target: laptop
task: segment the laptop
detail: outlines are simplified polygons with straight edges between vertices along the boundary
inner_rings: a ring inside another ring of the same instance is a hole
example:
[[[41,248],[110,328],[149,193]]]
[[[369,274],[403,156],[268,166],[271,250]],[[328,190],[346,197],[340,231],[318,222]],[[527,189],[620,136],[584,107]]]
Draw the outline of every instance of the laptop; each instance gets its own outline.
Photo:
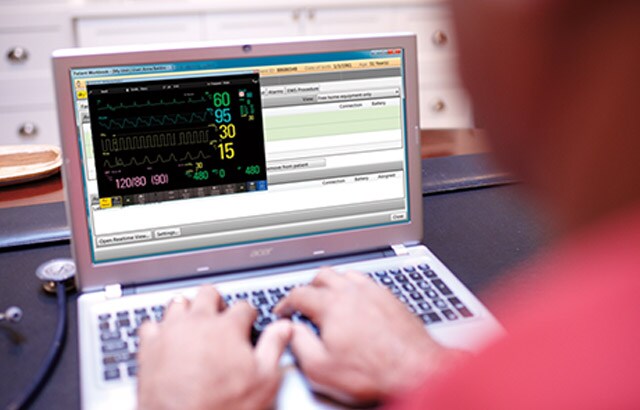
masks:
[[[426,331],[446,345],[475,351],[504,332],[489,310],[421,243],[423,228],[416,36],[409,34],[352,37],[266,40],[237,43],[203,43],[133,47],[59,50],[53,57],[64,162],[63,174],[72,239],[72,251],[77,267],[79,341],[82,408],[135,408],[137,328],[143,320],[161,320],[167,303],[178,294],[192,297],[200,284],[213,283],[229,304],[244,298],[261,312],[253,327],[257,334],[275,319],[270,308],[293,288],[309,282],[321,266],[332,265],[339,271],[357,269],[388,289],[424,322]],[[315,396],[287,353],[282,361],[287,370],[276,402],[279,409],[332,408],[338,405]]]

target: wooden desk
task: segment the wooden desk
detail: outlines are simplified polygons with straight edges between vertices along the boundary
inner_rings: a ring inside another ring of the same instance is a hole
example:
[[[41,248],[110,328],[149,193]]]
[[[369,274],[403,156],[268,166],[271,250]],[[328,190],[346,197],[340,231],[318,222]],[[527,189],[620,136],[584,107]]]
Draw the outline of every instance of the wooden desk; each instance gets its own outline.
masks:
[[[480,130],[468,129],[460,130],[422,130],[421,135],[422,146],[421,153],[422,158],[428,158],[479,153],[488,151],[484,133]],[[62,184],[59,174],[41,180],[0,188],[0,208],[5,208],[32,205],[55,202],[62,202],[64,198]]]

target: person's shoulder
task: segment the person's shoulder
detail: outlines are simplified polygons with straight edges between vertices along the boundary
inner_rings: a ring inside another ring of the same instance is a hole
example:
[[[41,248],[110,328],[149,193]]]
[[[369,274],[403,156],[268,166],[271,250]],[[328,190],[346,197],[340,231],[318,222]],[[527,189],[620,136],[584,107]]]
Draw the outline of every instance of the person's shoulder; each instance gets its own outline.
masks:
[[[537,281],[524,288],[513,287],[511,294],[503,298],[495,310],[498,318],[506,327],[508,336],[489,348],[444,380],[426,385],[414,394],[412,402],[419,408],[428,402],[435,408],[583,408],[640,407],[640,391],[637,387],[636,374],[640,366],[640,297],[640,253],[637,248],[640,243],[640,207],[631,212],[619,215],[572,236],[554,249],[541,255],[524,270]]]

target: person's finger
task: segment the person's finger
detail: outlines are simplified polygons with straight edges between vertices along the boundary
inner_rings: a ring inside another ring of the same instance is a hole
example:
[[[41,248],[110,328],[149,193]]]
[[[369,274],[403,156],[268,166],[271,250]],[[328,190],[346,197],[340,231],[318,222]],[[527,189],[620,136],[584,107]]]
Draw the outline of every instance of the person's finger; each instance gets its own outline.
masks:
[[[330,368],[330,356],[320,338],[306,325],[297,323],[293,325],[293,331],[290,343],[291,349],[301,369],[308,377],[316,382],[322,383],[326,378],[325,372]]]
[[[191,303],[190,312],[197,314],[213,315],[222,310],[223,305],[223,301],[221,296],[213,286],[209,285],[204,285],[199,288],[197,295]]]
[[[142,323],[138,330],[138,334],[141,342],[154,339],[158,336],[159,332],[159,327],[157,323],[153,322],[147,320]]]
[[[256,319],[258,314],[255,308],[254,308],[245,301],[241,301],[234,304],[224,312],[225,317],[233,323],[233,327],[239,329],[243,335],[250,335],[251,327]]]
[[[330,267],[322,267],[318,272],[310,284],[311,286],[320,287],[333,287],[338,286],[345,281],[343,277]]]
[[[292,323],[288,320],[279,320],[265,328],[257,342],[255,349],[255,355],[260,371],[265,375],[275,375],[279,370],[279,360],[284,350],[289,343],[293,333]]]
[[[370,279],[363,273],[358,271],[348,271],[342,276],[348,281],[350,281],[356,283],[369,283]]]
[[[291,316],[294,312],[298,311],[312,320],[320,322],[321,316],[326,305],[326,290],[306,286],[292,289],[289,295],[274,307],[274,311],[278,316],[285,317]]]
[[[169,322],[174,320],[178,318],[182,318],[189,308],[190,302],[187,298],[179,294],[170,301],[165,313],[164,317],[163,322]]]

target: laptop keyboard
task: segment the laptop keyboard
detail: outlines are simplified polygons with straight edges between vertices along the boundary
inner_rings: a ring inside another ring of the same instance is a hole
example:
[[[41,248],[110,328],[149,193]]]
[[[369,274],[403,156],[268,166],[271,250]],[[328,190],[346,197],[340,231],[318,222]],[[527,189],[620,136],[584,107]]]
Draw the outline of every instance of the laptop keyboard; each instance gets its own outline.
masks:
[[[405,265],[384,270],[378,270],[366,273],[371,279],[386,287],[413,313],[429,326],[436,324],[468,319],[474,315],[426,263],[416,265]],[[164,315],[165,306],[158,305],[97,315],[97,320],[102,354],[103,376],[104,381],[113,381],[137,377],[137,365],[136,356],[139,345],[138,328],[146,320],[161,321]],[[248,301],[258,312],[258,317],[254,323],[252,331],[252,342],[255,342],[265,327],[278,319],[273,312],[274,306],[298,284],[222,295],[228,306],[240,300]],[[292,316],[293,321],[305,323],[318,332],[314,324],[307,318],[298,313]]]

